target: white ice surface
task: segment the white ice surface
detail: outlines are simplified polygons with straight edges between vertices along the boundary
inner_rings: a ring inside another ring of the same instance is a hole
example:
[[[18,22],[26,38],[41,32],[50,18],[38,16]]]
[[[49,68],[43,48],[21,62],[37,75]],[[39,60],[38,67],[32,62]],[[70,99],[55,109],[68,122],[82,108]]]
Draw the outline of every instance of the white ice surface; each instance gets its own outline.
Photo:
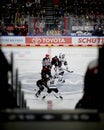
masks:
[[[31,109],[74,109],[76,104],[83,94],[83,79],[88,65],[90,61],[98,57],[98,48],[94,47],[3,47],[2,49],[9,62],[10,62],[10,53],[13,52],[14,56],[14,71],[17,67],[19,71],[19,80],[21,81],[22,85],[22,91],[24,91],[25,98],[27,102],[27,106]],[[52,94],[48,95],[44,100],[42,100],[42,96],[47,93],[46,92],[45,90],[39,98],[35,98],[35,94],[38,89],[36,85],[36,81],[39,79],[40,79],[41,64],[42,58],[46,55],[44,54],[49,53],[51,57],[56,56],[54,55],[59,55],[59,53],[64,53],[68,62],[69,69],[75,71],[72,73],[67,73],[66,71],[65,76],[66,81],[65,83],[58,86],[59,89],[62,96],[63,96],[63,100],[61,100],[58,98],[57,98]]]

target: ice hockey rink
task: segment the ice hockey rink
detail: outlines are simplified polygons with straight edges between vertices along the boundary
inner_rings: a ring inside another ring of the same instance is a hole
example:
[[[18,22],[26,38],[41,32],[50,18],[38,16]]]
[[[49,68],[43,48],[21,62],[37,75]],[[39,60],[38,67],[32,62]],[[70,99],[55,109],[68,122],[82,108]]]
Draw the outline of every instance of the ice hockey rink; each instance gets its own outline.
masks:
[[[85,73],[88,65],[90,61],[97,58],[98,54],[98,48],[96,47],[54,47],[48,46],[46,47],[2,47],[2,49],[9,62],[11,61],[10,56],[11,52],[13,52],[14,58],[14,68],[17,68],[19,72],[19,80],[21,81],[22,89],[23,93],[24,91],[24,96],[26,100],[28,108],[31,109],[74,109],[76,104],[83,94],[83,90],[84,82],[83,83]],[[36,81],[40,79],[41,78],[40,71],[41,73],[42,64],[41,64],[43,57],[48,53],[50,54],[50,58],[57,55],[58,57],[59,53],[65,54],[68,65],[69,70],[73,71],[73,73],[70,73],[66,71],[64,75],[65,83],[59,83],[57,86],[61,95],[63,96],[63,100],[60,99],[55,97],[53,93],[47,95],[45,99],[43,101],[42,96],[43,96],[47,93],[46,88],[41,94],[39,98],[35,97],[35,93],[37,92],[38,88],[36,85]]]

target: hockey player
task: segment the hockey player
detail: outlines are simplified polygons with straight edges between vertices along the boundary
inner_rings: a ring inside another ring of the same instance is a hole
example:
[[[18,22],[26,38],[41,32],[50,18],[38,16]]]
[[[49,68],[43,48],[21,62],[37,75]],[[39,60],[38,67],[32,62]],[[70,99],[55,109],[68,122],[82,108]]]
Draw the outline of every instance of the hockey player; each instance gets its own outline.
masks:
[[[50,71],[51,70],[47,67],[43,67],[42,71],[41,72],[41,79],[36,82],[36,84],[39,88],[38,92],[35,94],[37,98],[38,96],[39,98],[39,96],[46,86],[47,90],[48,88],[47,83],[50,79],[52,77]]]
[[[57,78],[58,76],[58,71],[59,65],[60,61],[59,63],[59,58],[56,56],[54,56],[51,61],[51,65],[54,66],[55,74],[54,78]]]
[[[51,63],[50,59],[49,54],[46,54],[42,61],[42,68],[46,67],[44,68],[48,67],[46,68],[51,68]]]
[[[59,67],[58,65],[59,69],[59,81],[64,82],[66,81],[63,79],[63,76],[65,72],[63,71],[68,70],[68,64],[65,57],[65,54],[61,54],[60,52],[59,57]]]
[[[47,94],[51,93],[52,92],[58,93],[59,92],[56,86],[54,86],[54,78],[51,77],[53,76],[51,76],[49,71],[47,67],[47,69],[45,68],[43,68],[41,74],[41,79],[36,82],[36,84],[39,88],[39,89],[35,95],[37,97],[39,97],[41,93],[44,89],[45,88],[47,88]],[[54,97],[55,95],[57,99],[59,97],[60,99],[64,99],[63,98],[59,93],[58,97],[57,95],[54,94]],[[43,98],[44,99],[47,95],[44,95]]]
[[[46,54],[42,61],[42,74],[43,72],[44,71],[44,74],[46,72],[46,75],[48,73],[50,77],[51,75],[51,64],[49,54]],[[45,72],[44,70],[46,70]]]
[[[68,64],[65,57],[65,54],[61,54],[60,52],[59,57],[59,63],[60,61],[59,67],[61,67],[65,66],[66,69],[68,69]]]

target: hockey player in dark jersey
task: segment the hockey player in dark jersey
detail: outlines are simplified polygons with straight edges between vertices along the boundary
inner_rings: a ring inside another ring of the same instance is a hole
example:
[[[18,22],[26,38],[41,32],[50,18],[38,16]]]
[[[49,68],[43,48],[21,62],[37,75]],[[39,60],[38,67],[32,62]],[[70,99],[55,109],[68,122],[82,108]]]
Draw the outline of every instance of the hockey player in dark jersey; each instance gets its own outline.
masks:
[[[58,77],[58,69],[60,62],[58,57],[56,56],[54,56],[51,61],[51,65],[54,66],[55,74],[55,78]]]
[[[54,78],[58,78],[60,80],[58,81],[64,83],[65,81],[63,78],[65,69],[67,72],[68,70],[68,64],[65,57],[65,54],[61,54],[60,52],[59,57],[57,56],[53,57],[51,61],[52,66],[54,66],[55,73]]]
[[[59,65],[59,58],[56,56],[52,58],[51,63],[51,64],[55,66],[55,67]]]
[[[44,89],[45,86],[48,90],[47,82],[50,80],[51,77],[52,79],[51,72],[50,68],[44,66],[42,69],[41,74],[41,79],[36,82],[36,84],[39,88],[38,92],[36,93],[36,97],[38,97]]]
[[[49,68],[43,68],[41,74],[41,79],[36,82],[36,86],[37,85],[39,89],[35,95],[37,97],[39,97],[41,93],[44,89],[45,88],[47,88],[47,92],[48,94],[54,91],[56,93],[58,93],[59,92],[57,87],[53,85],[54,83],[54,79],[51,75]],[[61,99],[63,99],[61,95],[55,97],[59,98],[58,97]],[[43,97],[43,100],[46,96],[45,94]]]

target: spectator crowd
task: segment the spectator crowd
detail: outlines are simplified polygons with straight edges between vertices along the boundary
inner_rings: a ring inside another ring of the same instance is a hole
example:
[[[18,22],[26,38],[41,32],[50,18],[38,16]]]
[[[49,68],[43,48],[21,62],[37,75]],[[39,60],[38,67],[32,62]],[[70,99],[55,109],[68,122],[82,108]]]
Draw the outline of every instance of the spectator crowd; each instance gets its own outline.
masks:
[[[0,12],[0,35],[14,35],[25,36],[28,34],[29,18],[29,17],[33,17],[37,19],[40,18],[45,21],[46,13],[45,6],[45,2],[46,0],[7,0],[3,0],[1,1]],[[104,1],[102,0],[72,0],[51,0],[51,2],[53,2],[54,17],[55,19],[58,18],[58,19],[66,17],[73,17],[72,22],[75,25],[83,25],[79,19],[75,22],[77,18],[78,17],[87,21],[86,24],[88,25],[93,24],[94,27],[99,25],[103,28],[104,18]],[[52,33],[55,29],[55,33],[58,32],[61,36],[62,32],[60,34],[59,32],[61,31],[54,28],[53,30],[50,30]],[[49,32],[49,28],[46,32],[47,34]],[[36,33],[36,30],[35,31]]]

